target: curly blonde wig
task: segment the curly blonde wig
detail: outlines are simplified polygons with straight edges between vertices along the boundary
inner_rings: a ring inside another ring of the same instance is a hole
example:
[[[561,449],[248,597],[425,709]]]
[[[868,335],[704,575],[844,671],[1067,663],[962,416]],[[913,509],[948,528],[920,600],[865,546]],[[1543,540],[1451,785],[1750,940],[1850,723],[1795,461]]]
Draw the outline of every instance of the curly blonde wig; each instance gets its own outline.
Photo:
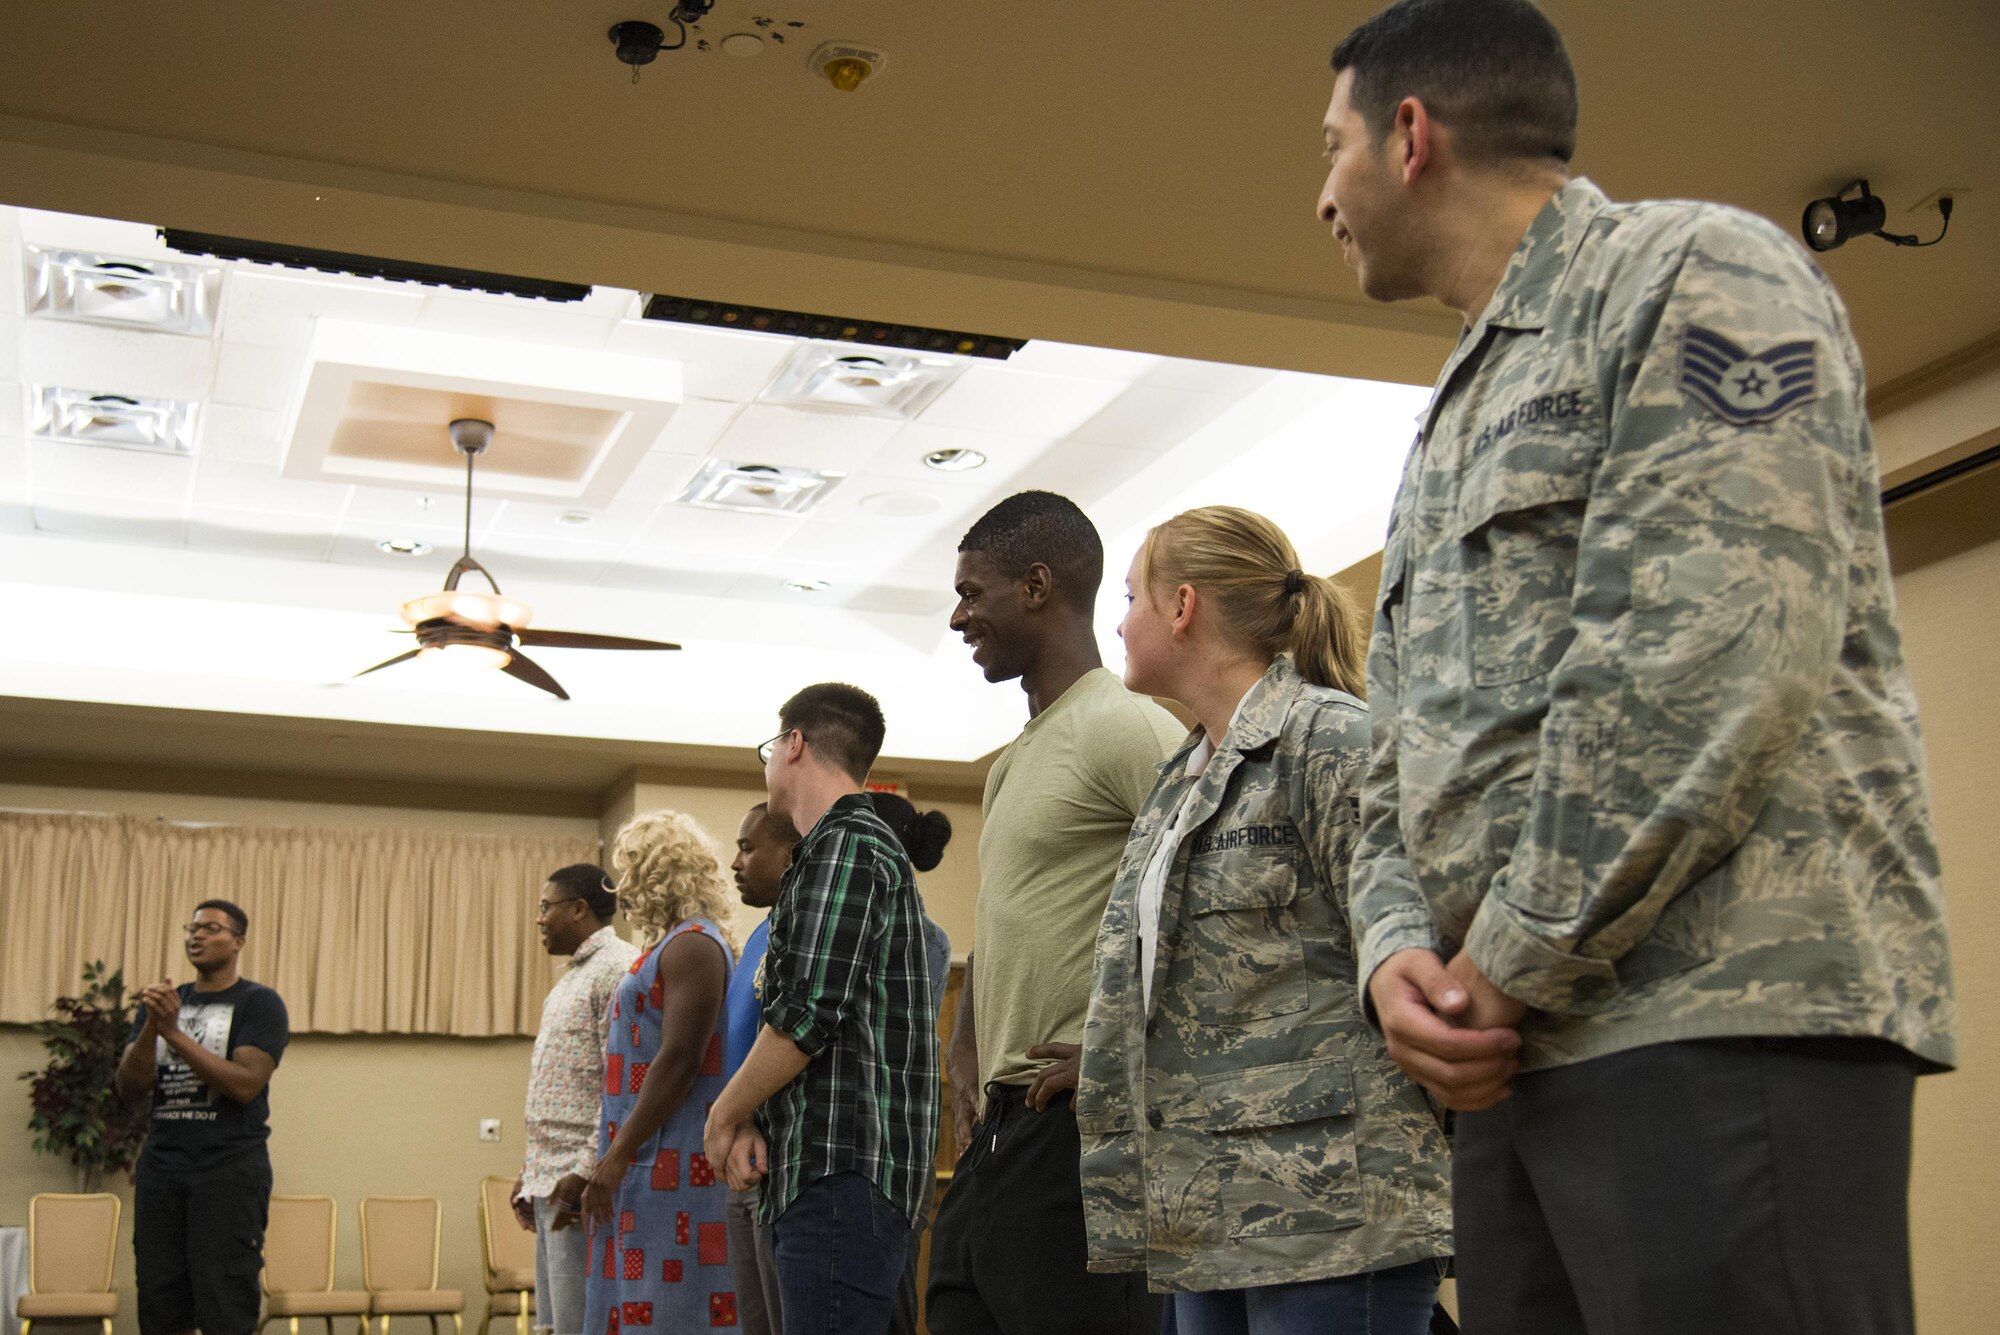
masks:
[[[644,940],[654,940],[687,918],[704,917],[717,925],[733,951],[738,947],[730,923],[733,913],[733,897],[715,844],[690,815],[676,810],[663,809],[637,813],[619,829],[611,848],[611,867],[620,908]]]

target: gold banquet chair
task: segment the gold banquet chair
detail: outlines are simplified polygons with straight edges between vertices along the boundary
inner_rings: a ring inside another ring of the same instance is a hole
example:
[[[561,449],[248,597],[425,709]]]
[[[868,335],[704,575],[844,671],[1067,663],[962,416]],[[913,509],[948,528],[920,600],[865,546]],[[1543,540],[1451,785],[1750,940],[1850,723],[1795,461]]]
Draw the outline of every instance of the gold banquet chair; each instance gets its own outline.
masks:
[[[105,1335],[110,1335],[118,1307],[118,1296],[111,1291],[112,1269],[123,1202],[108,1193],[78,1194],[40,1193],[31,1197],[28,1210],[29,1292],[18,1298],[16,1314],[20,1321],[20,1335],[29,1335],[35,1320],[99,1320]]]
[[[496,1315],[515,1317],[517,1335],[530,1335],[531,1320],[535,1311],[535,1234],[519,1228],[511,1203],[513,1180],[490,1175],[482,1180],[479,1198],[479,1214],[487,1305],[478,1335],[486,1335]]]
[[[334,1289],[337,1206],[332,1196],[271,1196],[264,1249],[263,1287],[267,1300],[260,1331],[275,1319],[289,1319],[290,1335],[299,1335],[300,1318],[321,1318],[329,1335],[333,1335],[334,1317],[357,1317],[360,1335],[367,1335],[370,1298],[366,1291],[338,1291]]]
[[[441,1241],[441,1204],[435,1197],[366,1197],[359,1203],[364,1284],[370,1296],[370,1314],[381,1318],[381,1335],[387,1335],[391,1316],[418,1315],[426,1317],[436,1335],[439,1316],[451,1316],[454,1335],[462,1335],[463,1292],[438,1287]]]

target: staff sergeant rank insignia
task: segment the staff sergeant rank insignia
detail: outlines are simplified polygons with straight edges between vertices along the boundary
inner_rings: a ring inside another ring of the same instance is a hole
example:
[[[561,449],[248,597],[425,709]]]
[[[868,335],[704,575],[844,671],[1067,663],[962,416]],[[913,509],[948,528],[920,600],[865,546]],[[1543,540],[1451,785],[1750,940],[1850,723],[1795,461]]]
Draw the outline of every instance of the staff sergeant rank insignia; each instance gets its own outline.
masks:
[[[1738,426],[1769,421],[1816,395],[1816,347],[1811,340],[1792,341],[1753,353],[1708,328],[1689,324],[1683,338],[1679,386],[1727,422]]]

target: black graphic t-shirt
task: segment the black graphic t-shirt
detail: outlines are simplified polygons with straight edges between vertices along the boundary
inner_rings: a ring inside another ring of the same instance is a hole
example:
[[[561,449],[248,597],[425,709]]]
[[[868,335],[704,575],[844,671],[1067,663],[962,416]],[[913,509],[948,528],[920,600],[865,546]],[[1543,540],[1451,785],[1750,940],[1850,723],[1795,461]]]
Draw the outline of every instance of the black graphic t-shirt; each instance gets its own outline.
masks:
[[[152,1098],[152,1124],[142,1153],[154,1166],[181,1169],[203,1168],[225,1163],[248,1151],[262,1152],[268,1139],[268,1088],[247,1103],[238,1103],[209,1086],[162,1038],[156,1041],[156,1070]],[[198,992],[192,983],[180,985],[179,1028],[208,1050],[226,1059],[239,1047],[256,1047],[280,1062],[289,1037],[288,1013],[276,991],[248,980],[241,980],[218,992]],[[136,1040],[143,1025],[143,1010],[132,1027],[131,1040]]]

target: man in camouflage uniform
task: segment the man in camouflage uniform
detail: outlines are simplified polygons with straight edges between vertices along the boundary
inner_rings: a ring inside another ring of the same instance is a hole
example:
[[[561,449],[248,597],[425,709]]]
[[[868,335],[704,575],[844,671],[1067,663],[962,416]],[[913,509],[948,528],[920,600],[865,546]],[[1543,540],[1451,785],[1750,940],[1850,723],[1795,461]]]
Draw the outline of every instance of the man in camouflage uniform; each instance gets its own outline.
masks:
[[[1321,212],[1371,297],[1436,296],[1467,321],[1410,454],[1387,541],[1369,668],[1374,733],[1353,904],[1363,983],[1397,1061],[1460,1110],[1453,1168],[1461,1302],[1469,1332],[1886,1332],[1912,1329],[1907,1223],[1912,1077],[1955,1060],[1940,884],[1912,697],[1894,624],[1863,378],[1839,300],[1801,251],[1768,222],[1718,205],[1613,203],[1565,168],[1574,141],[1575,83],[1559,35],[1525,0],[1403,0],[1338,47]]]
[[[1279,657],[1250,693],[1205,769],[1191,763],[1206,739],[1199,726],[1169,761],[1135,824],[1099,931],[1077,1109],[1092,1270],[1144,1269],[1152,1288],[1172,1291],[1242,1289],[1365,1274],[1446,1256],[1451,1251],[1447,1151],[1437,1116],[1417,1087],[1397,1070],[1361,1014],[1346,907],[1357,789],[1368,752],[1368,713],[1354,697],[1303,681],[1289,657]],[[1140,972],[1140,884],[1160,839],[1192,792],[1161,907],[1150,1013]]]

